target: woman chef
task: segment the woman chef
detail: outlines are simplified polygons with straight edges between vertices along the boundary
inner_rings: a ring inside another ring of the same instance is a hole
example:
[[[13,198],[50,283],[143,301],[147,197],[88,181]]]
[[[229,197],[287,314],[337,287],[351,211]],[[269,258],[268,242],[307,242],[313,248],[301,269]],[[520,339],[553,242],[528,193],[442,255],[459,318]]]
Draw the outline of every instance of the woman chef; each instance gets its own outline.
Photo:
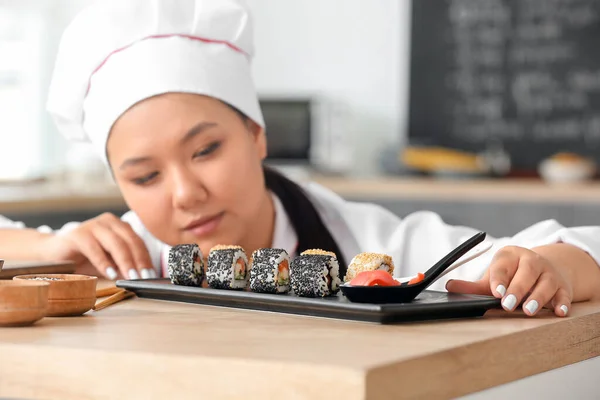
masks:
[[[109,279],[165,276],[165,259],[171,245],[196,242],[205,254],[215,244],[235,244],[243,246],[248,254],[261,247],[284,248],[293,256],[308,248],[320,248],[335,252],[343,265],[360,252],[384,252],[394,257],[397,276],[411,276],[423,271],[477,231],[467,227],[447,226],[436,213],[418,212],[401,219],[377,205],[350,203],[314,183],[299,185],[264,167],[266,144],[265,127],[251,76],[251,61],[253,54],[252,21],[245,6],[234,0],[101,0],[82,12],[67,29],[62,39],[49,95],[48,108],[60,131],[71,140],[89,140],[107,163],[131,211],[119,218],[108,213],[82,223],[70,223],[57,232],[28,229],[4,218],[0,236],[0,254],[7,258],[74,259],[81,269],[92,268]],[[439,285],[449,291],[488,294],[501,298],[505,310],[512,311],[522,303],[526,314],[533,315],[544,306],[551,307],[558,316],[566,316],[572,302],[600,296],[600,227],[565,228],[554,221],[544,221],[508,238],[491,240],[495,243],[488,255],[450,273]]]

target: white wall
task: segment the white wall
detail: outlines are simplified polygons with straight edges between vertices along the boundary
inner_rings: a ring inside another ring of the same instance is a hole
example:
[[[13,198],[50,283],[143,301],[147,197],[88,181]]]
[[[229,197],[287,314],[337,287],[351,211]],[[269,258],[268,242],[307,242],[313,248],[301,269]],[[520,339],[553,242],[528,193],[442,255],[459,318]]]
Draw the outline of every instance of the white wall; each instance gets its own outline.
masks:
[[[0,3],[0,179],[24,178],[40,168],[39,161],[43,150],[36,133],[40,128],[40,106],[38,66],[41,62],[39,49],[43,47],[43,20],[38,9],[30,9],[10,7]],[[22,157],[29,154],[29,158]]]
[[[376,168],[378,151],[390,142],[398,143],[404,135],[406,115],[408,41],[410,0],[246,0],[254,13],[256,55],[253,66],[257,88],[262,95],[317,94],[323,99],[342,106],[345,134],[350,140],[350,149],[354,156],[352,171],[370,172]],[[43,109],[59,39],[63,29],[78,10],[88,4],[91,0],[53,0],[47,3],[39,3],[35,0],[0,0],[0,5],[23,8],[45,8],[48,23],[44,28],[44,53],[41,61],[40,88],[38,108],[43,112],[39,121],[44,152],[41,156],[46,173],[58,169],[64,164],[66,145]]]
[[[54,123],[45,109],[48,88],[51,80],[55,61],[61,37],[65,28],[79,12],[87,6],[92,3],[92,0],[51,0],[51,6],[47,5],[47,17],[50,22],[48,26],[44,58],[46,63],[42,76],[43,86],[44,115],[43,124],[45,143],[46,149],[52,149],[52,152],[47,152],[46,157],[46,164],[52,167],[52,172],[59,172],[66,164],[67,151],[70,145],[57,130]]]
[[[255,36],[256,56],[254,62],[254,71],[257,88],[261,94],[317,94],[340,104],[346,108],[349,133],[355,153],[354,171],[370,172],[376,168],[378,151],[389,142],[399,144],[404,136],[407,115],[408,71],[408,47],[410,0],[246,0],[252,9],[255,22]]]
[[[19,179],[60,172],[64,164],[67,144],[57,131],[55,126],[45,109],[47,94],[61,35],[66,26],[78,11],[88,4],[91,0],[54,0],[50,1],[30,0],[0,0],[0,19],[19,19],[12,26],[4,24],[1,28],[11,31],[4,34],[4,41],[0,30],[0,78],[3,71],[17,70],[18,79],[14,92],[0,81],[0,179]],[[7,46],[11,41],[12,34],[20,40],[11,52]],[[11,65],[10,60],[22,61],[15,66]]]

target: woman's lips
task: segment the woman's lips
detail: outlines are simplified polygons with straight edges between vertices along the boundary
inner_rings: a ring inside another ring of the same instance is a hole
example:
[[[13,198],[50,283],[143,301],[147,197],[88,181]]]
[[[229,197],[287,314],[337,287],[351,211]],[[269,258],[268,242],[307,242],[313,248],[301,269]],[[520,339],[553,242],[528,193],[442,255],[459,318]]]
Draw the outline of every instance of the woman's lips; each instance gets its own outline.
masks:
[[[216,230],[223,217],[224,213],[220,213],[214,216],[193,221],[184,228],[184,230],[189,232],[198,237],[204,236],[210,234]]]

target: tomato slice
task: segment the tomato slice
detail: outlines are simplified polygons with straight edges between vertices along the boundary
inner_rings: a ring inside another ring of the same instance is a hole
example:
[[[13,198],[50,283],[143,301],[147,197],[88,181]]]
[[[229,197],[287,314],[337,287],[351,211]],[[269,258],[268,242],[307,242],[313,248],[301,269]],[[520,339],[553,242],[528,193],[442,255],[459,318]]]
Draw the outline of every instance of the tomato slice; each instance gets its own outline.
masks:
[[[399,282],[394,279],[387,271],[381,270],[376,270],[374,271],[364,271],[359,273],[355,278],[350,281],[350,285],[355,286],[396,286],[400,284]]]

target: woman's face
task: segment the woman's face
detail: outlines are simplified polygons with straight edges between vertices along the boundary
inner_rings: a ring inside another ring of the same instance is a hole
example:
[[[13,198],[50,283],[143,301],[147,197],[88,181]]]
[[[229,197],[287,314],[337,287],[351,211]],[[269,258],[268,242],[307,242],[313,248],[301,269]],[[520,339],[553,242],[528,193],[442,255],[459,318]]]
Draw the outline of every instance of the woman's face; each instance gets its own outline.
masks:
[[[254,226],[258,224],[257,217],[264,216],[265,203],[270,201],[264,185],[262,162],[266,155],[266,142],[263,130],[253,122],[244,120],[232,109],[218,100],[200,95],[172,93],[146,99],[125,112],[113,126],[107,145],[107,153],[115,178],[130,209],[135,211],[147,229],[161,241],[168,244],[197,243],[205,253],[215,244],[243,244],[255,230]]]

